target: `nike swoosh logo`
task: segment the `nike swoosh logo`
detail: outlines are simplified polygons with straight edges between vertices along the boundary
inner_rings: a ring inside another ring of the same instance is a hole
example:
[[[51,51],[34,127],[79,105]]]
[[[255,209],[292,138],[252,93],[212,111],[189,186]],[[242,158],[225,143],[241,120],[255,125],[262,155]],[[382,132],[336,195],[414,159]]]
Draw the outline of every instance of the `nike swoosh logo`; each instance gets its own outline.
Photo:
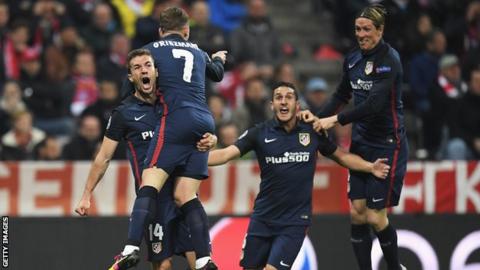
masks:
[[[283,260],[281,260],[280,263],[281,266],[289,267],[291,266],[283,262]]]
[[[265,140],[265,144],[266,142],[267,144],[273,142],[277,140],[277,138],[269,139],[265,138],[264,142]]]
[[[378,202],[384,200],[383,198],[379,198],[379,199],[372,198],[373,203],[374,202]]]
[[[134,117],[135,122],[136,121],[138,121],[147,115],[145,114],[142,115],[138,117]]]
[[[355,63],[351,64],[349,64],[348,67],[350,70],[354,65],[355,67]]]

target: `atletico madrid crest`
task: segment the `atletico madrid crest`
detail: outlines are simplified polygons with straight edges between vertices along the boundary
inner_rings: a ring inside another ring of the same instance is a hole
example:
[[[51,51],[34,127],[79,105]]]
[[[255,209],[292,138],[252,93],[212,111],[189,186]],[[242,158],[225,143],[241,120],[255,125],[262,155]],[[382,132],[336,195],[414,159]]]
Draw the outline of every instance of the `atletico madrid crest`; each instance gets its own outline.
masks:
[[[300,144],[303,144],[301,145],[306,146],[310,144],[310,134],[308,133],[299,133],[299,140]]]
[[[373,62],[371,61],[367,61],[365,67],[365,74],[368,75],[373,71]]]
[[[155,254],[159,254],[162,250],[162,242],[155,242],[157,243],[152,243],[152,250]]]

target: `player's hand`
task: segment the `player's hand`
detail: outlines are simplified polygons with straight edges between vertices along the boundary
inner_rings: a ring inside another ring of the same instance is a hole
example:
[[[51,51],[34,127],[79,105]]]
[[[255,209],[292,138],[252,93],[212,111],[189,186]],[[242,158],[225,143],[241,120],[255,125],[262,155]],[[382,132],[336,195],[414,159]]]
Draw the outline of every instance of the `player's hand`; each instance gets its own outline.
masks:
[[[313,127],[315,131],[320,132],[323,130],[327,130],[335,126],[335,125],[338,121],[337,115],[334,115],[334,116],[323,118],[318,118],[314,119],[313,123]]]
[[[82,198],[75,209],[75,212],[79,214],[81,216],[87,216],[90,208],[90,200],[84,197],[82,197]]]
[[[380,158],[382,159],[378,159],[373,163],[372,170],[372,174],[376,176],[378,178],[385,179],[389,173],[390,167],[388,164],[385,163],[389,160],[386,158]]]
[[[203,151],[208,151],[216,146],[217,142],[218,139],[216,135],[212,134],[207,132],[203,135],[201,140],[197,142],[197,149],[200,151],[205,152]]]
[[[222,61],[223,64],[225,64],[226,60],[226,54],[228,53],[225,49],[224,51],[220,51],[216,52],[213,54],[212,54],[211,58],[214,59],[215,57],[219,57]]]
[[[308,110],[304,110],[297,113],[297,117],[299,120],[303,120],[304,122],[309,123],[313,122],[315,119],[315,118],[319,119],[310,111]]]

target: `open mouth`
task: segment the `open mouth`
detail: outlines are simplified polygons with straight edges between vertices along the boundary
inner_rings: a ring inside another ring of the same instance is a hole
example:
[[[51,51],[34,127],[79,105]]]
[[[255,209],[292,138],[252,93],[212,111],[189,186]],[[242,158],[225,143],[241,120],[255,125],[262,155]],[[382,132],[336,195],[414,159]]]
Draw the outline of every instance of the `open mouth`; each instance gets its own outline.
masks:
[[[288,108],[284,107],[281,107],[283,108],[279,108],[281,109],[279,110],[281,114],[287,114],[289,112]]]
[[[151,79],[148,77],[143,77],[142,79],[141,77],[142,87],[145,90],[147,90],[151,88],[151,83],[150,85]]]

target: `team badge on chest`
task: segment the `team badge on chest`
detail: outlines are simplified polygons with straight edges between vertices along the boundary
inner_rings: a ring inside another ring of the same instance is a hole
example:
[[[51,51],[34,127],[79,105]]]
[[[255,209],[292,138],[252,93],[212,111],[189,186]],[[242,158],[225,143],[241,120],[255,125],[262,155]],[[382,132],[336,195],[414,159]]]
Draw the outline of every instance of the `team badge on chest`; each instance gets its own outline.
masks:
[[[155,242],[157,243],[152,243],[152,250],[155,254],[159,254],[162,250],[162,242]]]
[[[299,133],[299,140],[300,144],[303,144],[301,145],[306,146],[310,144],[310,134],[308,133]]]
[[[373,71],[373,62],[371,61],[367,61],[365,67],[365,74],[368,75]]]

